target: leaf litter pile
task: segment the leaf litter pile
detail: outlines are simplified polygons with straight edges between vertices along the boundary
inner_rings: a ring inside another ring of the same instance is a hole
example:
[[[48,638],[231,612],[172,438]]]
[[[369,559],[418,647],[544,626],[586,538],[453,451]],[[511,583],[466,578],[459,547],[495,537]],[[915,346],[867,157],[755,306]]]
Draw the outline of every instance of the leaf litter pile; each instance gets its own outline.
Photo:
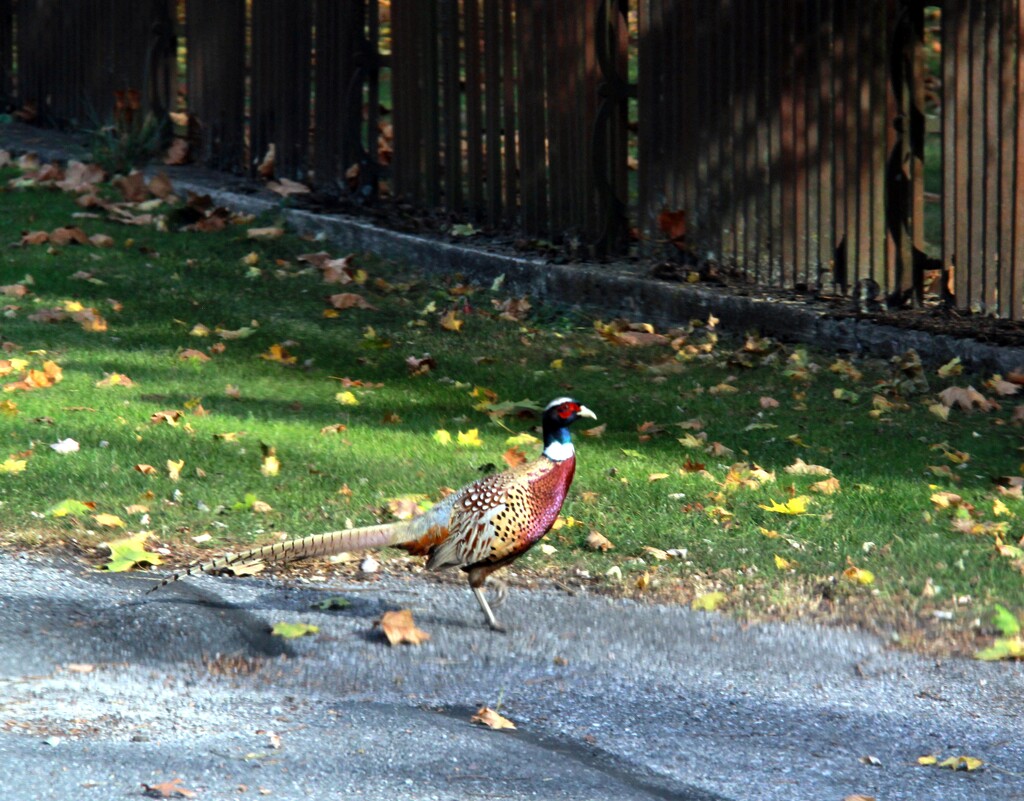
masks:
[[[14,547],[71,548],[108,570],[148,569],[240,547],[417,514],[463,482],[539,454],[538,412],[554,396],[571,393],[597,412],[600,424],[574,432],[580,458],[574,490],[551,534],[514,568],[512,583],[555,582],[761,619],[792,618],[856,623],[910,647],[1012,660],[1024,656],[1017,623],[1024,609],[1024,454],[1020,451],[1024,374],[971,375],[958,363],[924,366],[912,350],[890,361],[854,359],[762,337],[721,333],[714,317],[663,330],[641,323],[587,318],[569,306],[546,305],[508,289],[501,278],[483,283],[435,277],[364,254],[338,253],[326,243],[289,234],[274,217],[254,219],[177,189],[167,176],[110,179],[93,165],[55,165],[0,155],[0,306],[0,470],[1,540]],[[311,572],[344,571],[371,580],[382,571],[418,571],[416,559],[387,554],[345,556],[300,568]],[[382,632],[406,642],[425,639],[411,622]]]

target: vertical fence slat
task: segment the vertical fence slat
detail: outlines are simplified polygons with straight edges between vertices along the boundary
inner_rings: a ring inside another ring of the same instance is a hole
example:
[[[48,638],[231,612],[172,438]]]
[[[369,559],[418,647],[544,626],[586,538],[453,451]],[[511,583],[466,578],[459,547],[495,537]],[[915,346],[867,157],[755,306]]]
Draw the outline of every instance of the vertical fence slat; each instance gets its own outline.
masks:
[[[1012,48],[1017,57],[1015,90],[1016,108],[1014,131],[1015,131],[1015,164],[1013,186],[1013,246],[1010,252],[1012,266],[1003,268],[1012,273],[1009,289],[1010,293],[1009,312],[1017,320],[1024,318],[1024,104],[1021,99],[1024,94],[1024,57],[1020,54],[1024,44],[1024,10],[1019,2],[1010,1],[1014,7],[1013,22],[1007,21],[1008,27],[1015,28],[1015,42]]]
[[[969,83],[972,89],[969,98],[970,103],[968,141],[968,150],[970,161],[970,175],[966,208],[969,221],[968,262],[968,304],[973,308],[983,301],[984,275],[982,268],[985,256],[985,159],[987,155],[985,145],[986,102],[985,85],[985,24],[987,3],[970,2],[970,47],[968,59]]]
[[[998,310],[1000,299],[998,289],[997,272],[1000,266],[999,229],[999,212],[1000,202],[999,189],[1001,170],[999,142],[1000,138],[1000,28],[1002,24],[999,0],[986,3],[986,22],[984,32],[985,65],[984,82],[985,109],[984,122],[984,226],[982,258],[977,266],[983,277],[981,300],[987,312],[992,313]]]
[[[483,88],[481,78],[481,33],[479,0],[464,0],[464,42],[465,54],[467,161],[468,210],[472,219],[478,220],[482,211],[484,191],[483,110]]]
[[[356,138],[362,116],[361,92],[354,91],[352,82],[356,72],[356,56],[365,21],[363,0],[333,0],[317,2],[315,9],[315,89],[313,147],[313,161],[316,184],[321,187],[333,187],[344,182],[346,170],[358,160],[359,144]],[[376,132],[369,132],[368,145],[374,141]],[[204,3],[192,3],[196,6],[209,6]]]
[[[13,0],[0,0],[0,108],[5,110],[13,104],[15,98],[14,91],[13,57],[14,53],[14,29]]]
[[[214,168],[238,172],[244,166],[245,36],[245,0],[223,0],[218,4],[189,3],[186,20],[188,109],[195,117],[199,126],[200,146],[193,154],[201,163]]]
[[[504,154],[505,196],[505,220],[510,223],[519,219],[519,176],[517,167],[520,162],[518,144],[519,120],[517,116],[516,85],[517,63],[515,15],[514,8],[517,0],[502,0],[502,34],[503,74],[502,93],[504,132],[503,138]]]
[[[444,195],[447,208],[461,213],[463,207],[462,162],[462,94],[460,90],[461,81],[459,12],[458,0],[445,0],[437,5],[440,18],[439,45],[441,71],[442,119],[444,151]]]
[[[501,108],[501,61],[500,0],[483,0],[484,62],[486,149],[486,221],[493,226],[501,220],[502,208],[501,129],[502,125]]]

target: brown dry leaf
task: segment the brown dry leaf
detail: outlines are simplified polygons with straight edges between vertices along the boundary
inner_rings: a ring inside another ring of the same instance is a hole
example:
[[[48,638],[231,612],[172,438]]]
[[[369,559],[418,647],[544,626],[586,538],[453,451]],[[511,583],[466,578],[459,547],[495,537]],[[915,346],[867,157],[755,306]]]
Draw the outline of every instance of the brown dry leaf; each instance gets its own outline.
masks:
[[[811,484],[809,489],[813,492],[830,495],[840,491],[840,482],[836,477],[831,477]]]
[[[248,228],[247,235],[249,239],[272,239],[281,237],[284,233],[284,229],[279,227],[263,227],[259,228]]]
[[[95,384],[96,387],[110,387],[117,386],[130,387],[134,386],[134,382],[126,375],[118,373],[109,373],[102,379]]]
[[[130,203],[137,203],[147,200],[151,195],[149,188],[146,185],[145,178],[142,172],[136,171],[127,176],[122,176],[115,179],[112,183],[121,193],[124,200]]]
[[[29,245],[38,245],[47,243],[49,240],[49,233],[45,231],[34,231],[23,234],[20,243],[22,246]]]
[[[81,228],[73,226],[68,226],[55,229],[50,233],[49,238],[50,243],[56,246],[61,247],[74,243],[79,244],[89,244],[89,238]]]
[[[614,544],[602,534],[596,530],[591,530],[586,541],[586,546],[592,550],[597,550],[605,552],[614,548]]]
[[[976,408],[984,413],[999,408],[999,404],[986,398],[972,386],[964,387],[951,386],[939,393],[939,398],[943,405],[950,409],[956,406],[965,411],[970,411]]]
[[[266,186],[271,191],[285,197],[296,194],[302,194],[312,192],[309,186],[287,178],[281,178],[278,180],[268,182]]]
[[[8,297],[21,298],[28,294],[29,290],[25,285],[18,283],[16,284],[0,286],[0,294]]]
[[[347,426],[341,423],[331,424],[320,429],[320,434],[335,434],[343,432],[347,430]]]
[[[176,166],[185,164],[189,162],[189,153],[190,147],[187,139],[180,137],[174,137],[164,156],[163,163],[170,166]]]
[[[57,182],[57,187],[66,192],[84,193],[92,190],[95,185],[102,182],[106,177],[102,168],[94,164],[85,164],[79,161],[71,160],[66,167],[64,180]]]
[[[481,707],[471,718],[471,723],[475,723],[483,725],[495,730],[506,729],[515,730],[516,726],[513,722],[504,717],[494,710],[488,707]]]
[[[985,382],[985,387],[997,395],[1004,396],[1014,395],[1018,393],[1020,388],[1016,383],[1003,379],[1001,375],[994,375],[991,379]]]
[[[672,211],[665,209],[660,212],[657,219],[658,228],[663,232],[674,246],[681,250],[686,250],[685,240],[687,231],[687,210],[678,210]]]
[[[829,468],[819,465],[806,463],[802,458],[797,457],[793,464],[784,468],[784,470],[787,474],[796,475],[828,476],[833,473]]]
[[[583,430],[582,432],[583,436],[594,438],[601,438],[607,429],[607,423],[604,423],[595,427]]]
[[[166,199],[175,193],[172,182],[165,172],[161,171],[152,178],[149,183],[149,190],[155,196],[162,199]]]
[[[153,466],[148,464],[137,464],[132,468],[144,475],[157,475],[158,473],[157,469]]]
[[[854,794],[845,797],[842,801],[876,801],[876,797],[872,796],[868,796],[860,794]]]
[[[410,356],[406,358],[405,363],[411,376],[424,375],[437,367],[437,361],[429,354],[425,354],[421,357]]]
[[[503,459],[509,466],[513,468],[525,463],[527,460],[526,454],[521,450],[515,446],[512,446],[503,453]]]
[[[183,416],[183,412],[179,410],[164,410],[154,413],[150,418],[150,423],[155,424],[165,423],[173,426],[177,426],[178,422]]]
[[[705,463],[695,462],[693,461],[687,456],[683,464],[679,469],[681,473],[696,473],[703,472],[706,468]]]
[[[642,550],[647,554],[656,560],[661,561],[665,561],[670,559],[670,554],[665,550],[651,546],[643,546]]]
[[[648,477],[648,482],[653,482],[663,480],[668,478],[670,474],[662,472],[656,472],[654,473],[650,473]]]
[[[197,793],[182,786],[182,779],[176,778],[172,780],[153,785],[143,783],[142,786],[146,795],[156,798],[173,798],[178,797],[193,798],[197,796]]]
[[[362,296],[354,293],[339,293],[329,297],[328,299],[334,309],[343,310],[354,308],[373,310],[377,309],[372,305]]]
[[[759,400],[759,404],[762,409],[769,409],[778,408],[780,404],[777,400],[771,397],[767,396],[762,396]]]
[[[93,246],[103,248],[109,248],[115,246],[115,240],[109,235],[101,233],[97,233],[89,236],[89,241]]]
[[[210,361],[211,357],[202,351],[192,348],[188,348],[181,351],[178,359],[187,360],[193,359],[202,362]]]
[[[417,645],[430,639],[430,634],[415,626],[411,610],[405,609],[385,612],[375,626],[380,628],[391,646],[403,643]]]

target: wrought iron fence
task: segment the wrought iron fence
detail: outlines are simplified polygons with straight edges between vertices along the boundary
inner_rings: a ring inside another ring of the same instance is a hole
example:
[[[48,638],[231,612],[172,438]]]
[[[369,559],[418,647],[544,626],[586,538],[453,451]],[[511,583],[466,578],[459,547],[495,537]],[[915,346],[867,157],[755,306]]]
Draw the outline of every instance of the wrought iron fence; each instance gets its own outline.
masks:
[[[658,259],[669,254],[737,281],[814,293],[877,294],[895,305],[937,302],[1018,319],[1024,317],[1024,62],[1024,0],[777,0],[390,0],[146,0],[0,0],[0,100],[52,124],[83,123],[90,113],[110,115],[115,90],[138,89],[146,108],[160,115],[176,105],[193,120],[193,158],[219,169],[250,172],[273,144],[278,174],[366,202],[388,202],[388,196],[492,230],[513,229],[584,256],[641,248]],[[686,216],[685,242],[677,222]]]

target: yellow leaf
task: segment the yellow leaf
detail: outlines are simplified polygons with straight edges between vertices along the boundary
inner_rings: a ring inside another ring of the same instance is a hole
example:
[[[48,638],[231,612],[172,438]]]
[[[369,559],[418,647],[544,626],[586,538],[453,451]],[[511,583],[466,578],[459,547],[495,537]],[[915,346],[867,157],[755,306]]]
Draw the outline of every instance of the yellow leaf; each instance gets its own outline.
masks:
[[[784,504],[780,504],[771,499],[769,500],[770,505],[759,504],[759,508],[772,512],[782,514],[797,515],[806,513],[808,503],[811,499],[807,496],[798,496],[791,499]]]
[[[346,390],[336,393],[335,398],[339,404],[343,405],[352,406],[359,405],[359,401],[352,391]]]
[[[716,610],[722,603],[726,601],[728,596],[723,592],[716,591],[702,594],[694,598],[691,603],[691,608],[694,610],[711,612]]]
[[[319,632],[319,627],[314,624],[278,622],[272,627],[271,636],[279,636],[285,639],[291,639],[301,637],[310,634],[315,634]]]
[[[463,320],[458,319],[454,310],[450,310],[440,317],[440,324],[443,330],[456,332],[460,331],[463,324]]]
[[[559,370],[563,369],[564,364],[564,360],[560,358],[551,361],[549,365],[550,369]]]
[[[552,526],[552,530],[556,531],[564,527],[570,528],[580,524],[574,517],[570,516],[566,517],[558,516]]]
[[[212,331],[205,325],[200,323],[195,325],[189,332],[190,335],[198,337],[209,337]]]
[[[774,555],[774,560],[776,568],[782,570],[787,570],[795,568],[798,564],[794,561],[788,560],[778,555]]]
[[[670,474],[666,473],[659,472],[657,473],[651,473],[648,478],[649,482],[653,482],[662,480],[668,478]]]
[[[99,526],[109,528],[124,528],[126,524],[116,515],[105,513],[95,514],[94,519],[95,523]]]
[[[827,476],[833,472],[827,467],[819,465],[806,463],[803,459],[798,457],[793,464],[784,468],[786,474],[799,475]]]
[[[524,432],[507,438],[505,444],[510,446],[531,445],[537,444],[541,441],[536,437],[528,433]]]
[[[950,757],[938,763],[938,767],[948,767],[956,771],[961,770],[968,771],[972,771],[984,764],[980,759],[968,756],[961,756],[957,757]]]
[[[843,573],[844,578],[850,581],[864,585],[868,585],[874,582],[874,574],[870,571],[866,569],[856,567],[851,565]]]
[[[997,498],[993,500],[993,514],[996,516],[1014,516],[1013,514],[1003,501]]]
[[[180,473],[185,464],[184,460],[172,460],[168,459],[166,462],[169,478],[173,481],[178,481],[180,478]]]
[[[780,533],[776,530],[772,530],[762,527],[757,528],[761,534],[768,538],[778,538]]]
[[[538,550],[545,555],[549,556],[557,552],[557,548],[556,548],[548,543],[542,543],[538,546]]]
[[[471,723],[477,723],[488,727],[495,730],[505,729],[516,730],[515,724],[494,710],[487,707],[481,707],[471,718]]]
[[[917,758],[917,763],[924,766],[937,764],[937,757],[933,755],[922,756]]]
[[[280,467],[280,463],[277,457],[271,454],[264,457],[261,464],[260,470],[261,474],[268,477],[277,476],[279,473]]]
[[[434,441],[441,445],[447,445],[451,444],[452,440],[451,434],[447,430],[441,429],[436,431],[433,436]]]
[[[0,463],[0,474],[15,474],[23,472],[27,469],[27,460],[21,459],[14,459],[13,457],[9,457]]]
[[[950,408],[940,403],[933,403],[928,406],[928,411],[942,420],[947,421],[949,417]]]
[[[457,435],[457,443],[459,446],[472,447],[481,447],[483,443],[479,436],[478,429],[474,428],[464,432],[460,431]]]
[[[260,358],[269,361],[277,362],[285,364],[295,364],[297,361],[297,357],[292,355],[281,345],[276,343],[271,345],[265,353],[260,354]]]

